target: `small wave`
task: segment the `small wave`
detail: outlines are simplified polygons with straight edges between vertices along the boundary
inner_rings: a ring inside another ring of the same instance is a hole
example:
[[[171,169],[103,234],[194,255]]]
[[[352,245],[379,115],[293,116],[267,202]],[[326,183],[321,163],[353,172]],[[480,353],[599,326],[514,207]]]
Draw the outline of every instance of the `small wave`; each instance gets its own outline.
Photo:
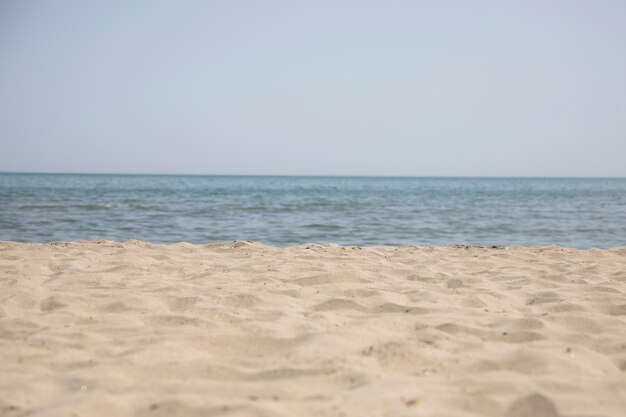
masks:
[[[76,209],[92,211],[99,210],[104,210],[119,207],[115,204],[79,204],[75,205],[71,204],[30,204],[28,205],[23,205],[18,207],[18,209],[23,210],[67,210]]]
[[[83,210],[92,211],[105,210],[113,208],[115,208],[118,206],[115,204],[111,204],[108,203],[104,204],[82,204],[76,205],[71,207]]]
[[[337,225],[321,224],[307,224],[309,225],[304,225],[303,227],[308,229],[312,229],[324,231],[334,231],[342,229],[342,226]]]

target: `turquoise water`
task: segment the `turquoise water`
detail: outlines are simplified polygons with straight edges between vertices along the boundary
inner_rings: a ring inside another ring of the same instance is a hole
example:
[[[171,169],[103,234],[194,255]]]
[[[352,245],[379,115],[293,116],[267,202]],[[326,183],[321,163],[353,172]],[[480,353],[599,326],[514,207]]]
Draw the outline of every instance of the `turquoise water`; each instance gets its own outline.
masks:
[[[43,242],[82,239],[145,240],[155,242],[173,242],[184,241],[198,243],[232,240],[248,240],[283,246],[309,242],[330,242],[349,245],[439,245],[462,244],[497,245],[538,245],[555,244],[572,247],[610,247],[626,245],[626,179],[524,179],[313,177],[179,176],[9,174],[0,174],[0,240]]]

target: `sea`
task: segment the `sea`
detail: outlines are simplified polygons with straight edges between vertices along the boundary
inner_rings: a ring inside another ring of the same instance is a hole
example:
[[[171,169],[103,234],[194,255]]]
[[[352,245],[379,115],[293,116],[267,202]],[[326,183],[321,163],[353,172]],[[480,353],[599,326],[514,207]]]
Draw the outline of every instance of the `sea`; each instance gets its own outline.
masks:
[[[118,241],[136,239],[159,243],[187,242],[204,243],[238,240],[254,241],[279,246],[288,246],[306,243],[332,243],[342,245],[436,245],[557,245],[577,248],[626,246],[626,179],[598,178],[482,178],[374,177],[217,176],[149,175],[6,174],[0,174],[0,241],[41,242],[108,239]]]

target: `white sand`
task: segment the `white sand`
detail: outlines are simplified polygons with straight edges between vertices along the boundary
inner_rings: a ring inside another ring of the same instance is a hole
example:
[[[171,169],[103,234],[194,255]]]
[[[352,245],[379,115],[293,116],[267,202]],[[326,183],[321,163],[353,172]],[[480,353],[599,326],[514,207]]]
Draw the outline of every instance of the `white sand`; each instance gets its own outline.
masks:
[[[44,245],[0,243],[0,416],[206,416],[210,415],[281,416],[555,416],[626,416],[626,248],[582,251],[558,248],[351,248],[311,245],[283,249],[241,242],[201,246],[182,244],[165,246],[133,241],[122,244],[103,241]]]

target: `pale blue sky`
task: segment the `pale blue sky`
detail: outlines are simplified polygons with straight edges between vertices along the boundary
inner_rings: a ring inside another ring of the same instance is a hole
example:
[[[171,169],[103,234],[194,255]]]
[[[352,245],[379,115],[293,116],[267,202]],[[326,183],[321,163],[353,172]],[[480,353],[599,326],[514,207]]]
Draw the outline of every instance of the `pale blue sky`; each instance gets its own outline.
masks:
[[[0,1],[0,171],[232,174],[479,176],[626,176],[626,1],[307,1],[6,1]]]

